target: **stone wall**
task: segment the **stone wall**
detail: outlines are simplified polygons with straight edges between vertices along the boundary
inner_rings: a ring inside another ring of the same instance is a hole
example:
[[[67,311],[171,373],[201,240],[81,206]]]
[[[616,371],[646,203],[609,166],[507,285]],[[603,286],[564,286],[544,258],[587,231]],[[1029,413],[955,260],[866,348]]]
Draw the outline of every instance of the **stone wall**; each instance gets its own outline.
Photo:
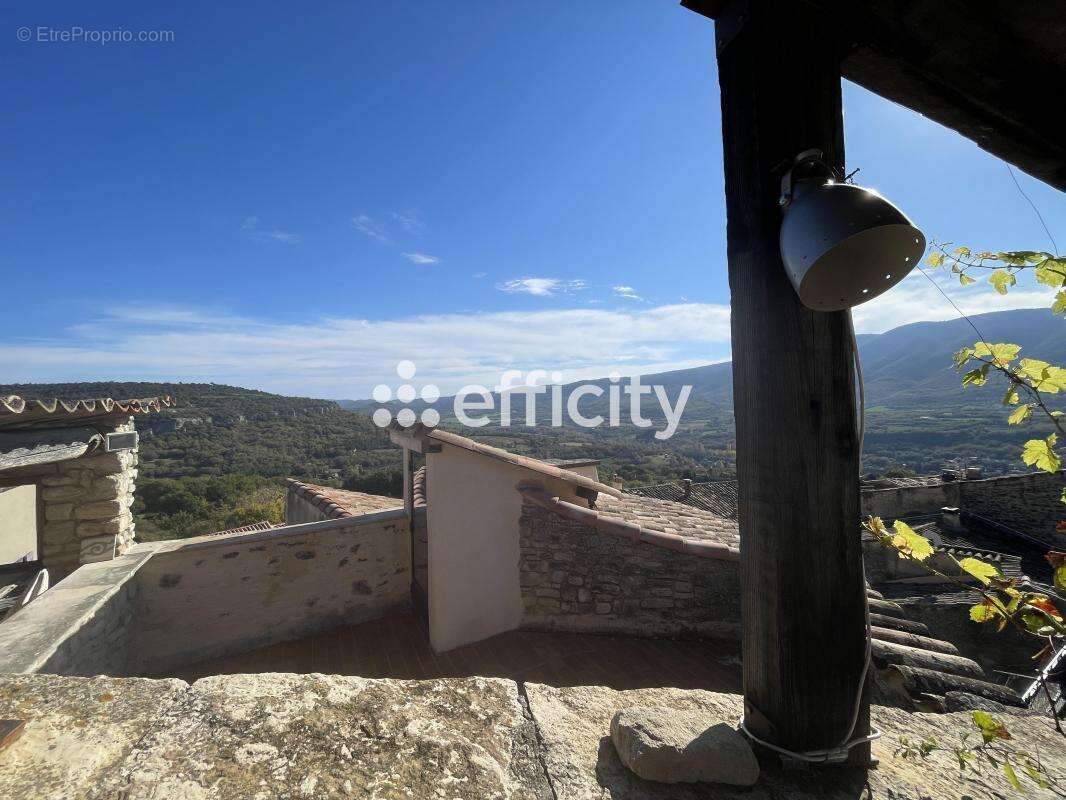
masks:
[[[86,565],[0,625],[0,673],[43,673],[80,676],[125,674],[138,591],[137,572],[149,558],[147,554],[128,554],[112,560]]]
[[[98,453],[68,460],[5,471],[5,482],[37,485],[40,508],[39,519],[40,556],[54,583],[74,571],[80,564],[111,557],[111,552],[120,555],[133,544],[135,527],[131,509],[137,473],[137,454],[135,450]],[[131,419],[115,426],[96,426],[101,433],[134,431],[134,425]],[[100,539],[86,547],[86,540]]]
[[[523,506],[520,521],[521,568],[520,578],[524,611],[522,628],[625,634],[648,636],[693,636],[740,639],[740,591],[738,563],[690,555],[606,535],[527,503]]]
[[[1050,547],[1056,544],[1055,522],[1066,517],[1066,508],[1060,501],[1066,482],[1066,472],[1036,473],[940,483],[925,486],[863,491],[862,497],[863,513],[893,519],[915,514],[933,513],[945,506],[957,507],[989,518],[1046,542]]]
[[[154,553],[140,573],[127,675],[169,675],[182,666],[373,619],[392,613],[410,611],[411,558],[409,525],[402,509],[251,533],[141,544],[132,550]]]

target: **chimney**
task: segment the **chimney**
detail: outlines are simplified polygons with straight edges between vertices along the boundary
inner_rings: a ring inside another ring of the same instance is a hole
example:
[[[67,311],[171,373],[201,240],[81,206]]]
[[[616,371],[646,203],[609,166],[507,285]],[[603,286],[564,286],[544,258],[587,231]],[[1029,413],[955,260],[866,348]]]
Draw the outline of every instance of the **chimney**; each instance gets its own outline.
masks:
[[[686,500],[691,498],[693,481],[690,479],[682,479],[683,493],[683,499]]]
[[[616,489],[621,490],[623,486],[623,481],[619,478],[614,478],[611,482],[612,487]]]
[[[950,470],[944,469],[941,474],[941,479],[942,483],[948,483],[956,481],[957,475],[954,470]]]
[[[982,477],[982,468],[979,466],[972,466],[965,469],[965,480],[980,480]]]
[[[960,508],[946,506],[941,508],[941,526],[944,530],[953,531],[957,531],[964,530],[961,520]]]

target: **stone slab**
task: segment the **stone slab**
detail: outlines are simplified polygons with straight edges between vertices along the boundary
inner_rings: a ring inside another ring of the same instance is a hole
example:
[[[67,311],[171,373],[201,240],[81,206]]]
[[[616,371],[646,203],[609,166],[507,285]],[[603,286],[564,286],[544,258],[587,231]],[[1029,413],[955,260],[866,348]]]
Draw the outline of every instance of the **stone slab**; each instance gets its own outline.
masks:
[[[22,735],[0,753],[0,797],[12,800],[86,798],[95,797],[95,787],[127,757],[137,743],[156,723],[159,716],[189,689],[184,681],[111,678],[82,679],[50,675],[0,675],[0,717],[27,720]]]
[[[280,797],[451,798],[458,800],[552,800],[535,751],[535,733],[512,681],[480,678],[429,681],[396,681],[325,675],[264,674],[215,676],[197,681],[179,702],[163,713],[159,726],[100,787],[105,796],[119,795],[128,800],[162,800],[172,798],[213,798],[243,800]]]
[[[873,725],[885,732],[872,748],[881,765],[870,772],[839,768],[802,772],[783,772],[777,759],[760,757],[762,777],[751,789],[713,784],[666,784],[644,781],[621,764],[609,734],[611,720],[620,709],[631,706],[657,706],[701,713],[725,720],[740,720],[742,696],[691,690],[665,689],[612,690],[602,687],[557,688],[527,683],[525,688],[531,711],[543,743],[543,760],[557,800],[716,800],[723,797],[756,800],[998,800],[1016,795],[1000,773],[986,769],[982,775],[961,774],[952,754],[935,753],[928,761],[906,761],[893,756],[901,734],[913,738],[934,737],[946,744],[956,743],[961,733],[975,730],[969,713],[927,714],[875,706],[872,711]],[[1040,753],[1061,786],[1066,780],[1066,746],[1049,719],[1002,715],[1019,748]],[[1031,787],[1026,797],[1043,799],[1057,796]]]

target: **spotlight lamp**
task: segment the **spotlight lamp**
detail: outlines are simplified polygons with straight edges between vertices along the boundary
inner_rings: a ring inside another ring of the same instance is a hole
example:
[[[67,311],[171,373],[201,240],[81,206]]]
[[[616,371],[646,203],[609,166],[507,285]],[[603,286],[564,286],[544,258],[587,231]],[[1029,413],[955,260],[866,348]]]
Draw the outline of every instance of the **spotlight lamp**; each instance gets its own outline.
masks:
[[[808,150],[799,154],[782,179],[781,204],[784,216],[780,233],[780,252],[787,272],[803,304],[816,311],[836,311],[853,307],[879,296],[906,277],[918,263],[925,249],[926,241],[922,232],[897,208],[874,190],[839,181],[819,150]]]

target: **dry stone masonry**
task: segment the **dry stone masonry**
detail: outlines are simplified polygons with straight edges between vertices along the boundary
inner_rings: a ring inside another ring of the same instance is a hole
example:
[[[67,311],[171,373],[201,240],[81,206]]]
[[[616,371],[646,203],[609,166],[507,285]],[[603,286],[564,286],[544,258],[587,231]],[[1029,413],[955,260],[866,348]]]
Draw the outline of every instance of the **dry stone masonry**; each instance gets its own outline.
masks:
[[[523,627],[568,631],[623,633],[648,636],[693,635],[733,639],[739,637],[740,603],[739,572],[735,562],[703,558],[624,539],[605,536],[591,527],[561,517],[527,502],[520,517],[520,581],[524,608]]]

